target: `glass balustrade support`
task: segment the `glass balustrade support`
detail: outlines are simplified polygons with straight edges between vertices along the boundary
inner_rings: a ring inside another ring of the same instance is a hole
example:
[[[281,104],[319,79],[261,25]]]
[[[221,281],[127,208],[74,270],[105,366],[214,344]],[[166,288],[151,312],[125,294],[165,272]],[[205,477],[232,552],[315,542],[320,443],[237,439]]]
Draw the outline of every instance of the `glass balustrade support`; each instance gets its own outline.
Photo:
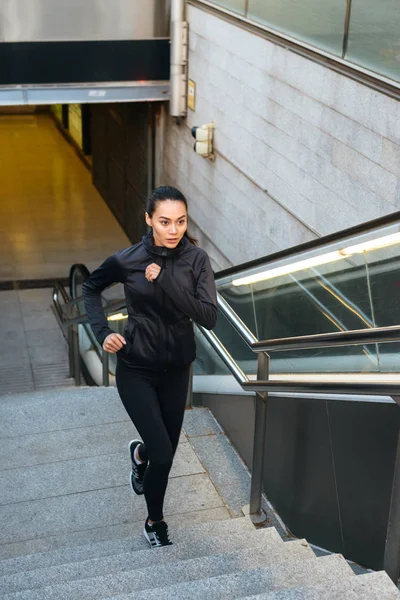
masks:
[[[74,379],[74,348],[73,344],[74,342],[73,333],[73,329],[71,325],[67,329],[68,352],[69,362],[69,376]]]
[[[256,392],[255,407],[255,420],[253,450],[252,473],[251,484],[250,507],[250,515],[260,515],[262,512],[262,487],[264,468],[265,447],[266,437],[267,409],[267,392]],[[269,365],[270,361],[269,356],[265,353],[259,353],[258,360],[257,378],[263,381],[268,379],[269,375]]]
[[[190,366],[189,377],[189,381],[188,385],[187,396],[186,407],[191,408],[193,407],[193,364],[192,362]]]
[[[222,296],[217,292],[217,298],[218,306],[221,311],[228,320],[234,327],[248,345],[251,346],[257,342],[257,339],[247,326],[240,318]]]
[[[343,46],[342,49],[342,58],[345,59],[347,58],[348,43],[349,39],[349,34],[351,14],[352,0],[346,0],[346,12],[344,26]]]
[[[330,347],[337,346],[362,345],[366,344],[395,342],[400,340],[400,325],[395,326],[338,332],[294,337],[288,338],[282,338],[260,341],[252,344],[252,348],[255,352],[276,351],[299,350]]]
[[[75,385],[79,387],[81,384],[81,375],[80,362],[79,341],[79,337],[78,326],[79,325],[75,324],[71,326],[72,332],[72,346],[73,366]]]
[[[103,386],[109,387],[108,386],[110,385],[109,374],[109,353],[103,350],[102,353],[102,380]]]
[[[384,569],[396,585],[400,576],[400,432],[399,432],[396,457],[392,487],[391,501],[388,522],[384,558]]]

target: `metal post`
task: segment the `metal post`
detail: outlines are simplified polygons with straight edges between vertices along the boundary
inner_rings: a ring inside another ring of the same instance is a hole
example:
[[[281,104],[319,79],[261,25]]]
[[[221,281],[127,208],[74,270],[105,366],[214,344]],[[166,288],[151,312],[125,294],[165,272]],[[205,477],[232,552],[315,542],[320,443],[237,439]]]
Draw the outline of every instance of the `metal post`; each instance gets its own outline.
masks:
[[[260,393],[256,393],[256,398],[253,455],[250,506],[250,515],[259,515],[261,511],[262,487],[264,467],[265,444],[266,434],[267,400],[267,391]],[[258,356],[257,380],[269,380],[269,364],[270,360],[268,354],[261,352]]]
[[[73,335],[73,328],[72,326],[68,326],[67,334],[68,338],[68,346],[69,368],[69,375],[71,378],[74,377],[74,356]]]
[[[106,387],[110,385],[109,380],[109,353],[103,350],[102,353],[102,382],[103,386],[107,386]]]
[[[74,324],[71,328],[72,330],[73,366],[74,377],[76,386],[80,386],[81,384],[80,358],[79,345],[79,340],[78,325]]]
[[[396,456],[393,479],[391,499],[389,513],[385,548],[384,559],[384,569],[392,580],[396,585],[400,575],[400,430],[399,430]]]
[[[352,0],[346,0],[346,10],[344,27],[344,31],[342,51],[342,58],[345,59],[347,58],[348,45],[349,39],[350,22],[351,18]]]
[[[192,362],[190,366],[189,377],[188,389],[187,394],[186,407],[191,408],[193,407],[193,364]]]

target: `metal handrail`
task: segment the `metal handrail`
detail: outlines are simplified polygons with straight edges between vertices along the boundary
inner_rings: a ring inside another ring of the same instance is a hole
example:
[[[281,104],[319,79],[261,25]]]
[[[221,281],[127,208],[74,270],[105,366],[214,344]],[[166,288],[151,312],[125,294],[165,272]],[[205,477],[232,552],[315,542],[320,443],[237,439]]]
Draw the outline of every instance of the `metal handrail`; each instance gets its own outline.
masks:
[[[237,331],[248,345],[250,347],[258,341],[257,339],[247,326],[240,318],[223,297],[218,291],[217,294],[217,304],[221,311],[224,315]]]
[[[57,281],[54,285],[53,290],[53,304],[55,313],[60,325],[66,333],[68,341],[70,376],[75,379],[75,383],[78,387],[81,382],[81,373],[79,343],[79,338],[77,326],[81,324],[87,324],[89,320],[86,313],[81,314],[77,314],[77,304],[83,300],[83,296],[71,299],[63,284]],[[102,382],[104,386],[109,386],[109,357],[108,353],[103,351],[99,357],[102,361]],[[103,308],[106,315],[126,307],[126,302],[124,299],[115,301],[105,301]],[[60,296],[63,298],[64,304],[60,304]]]
[[[243,389],[247,391],[262,392],[278,392],[299,393],[308,392],[326,394],[326,393],[339,394],[353,394],[372,395],[395,396],[400,395],[400,381],[391,383],[379,382],[361,382],[347,381],[343,379],[316,381],[304,380],[266,380],[246,381],[241,384]]]
[[[268,396],[268,392],[303,392],[348,394],[385,395],[394,397],[395,401],[400,405],[400,382],[390,383],[379,383],[350,382],[345,380],[327,381],[294,381],[270,380],[268,350],[304,349],[309,348],[335,346],[360,345],[367,343],[400,341],[400,326],[394,326],[363,330],[339,332],[309,336],[301,336],[279,340],[270,340],[249,344],[258,355],[257,381],[250,381],[230,354],[215,335],[201,327],[198,328],[230,370],[245,391],[256,392],[255,417],[250,504],[250,515],[255,516],[262,514],[262,487],[264,468]],[[400,432],[399,432],[387,530],[384,557],[384,569],[396,584],[400,574]],[[236,314],[236,319],[230,321],[246,341],[249,337],[242,326],[242,322]],[[227,317],[228,309],[222,301],[218,304]]]
[[[60,282],[56,281],[54,285],[53,290],[53,303],[59,318],[63,321],[64,312],[59,300],[60,294],[63,298],[64,302],[64,306],[68,304],[70,298],[65,289],[64,285]]]
[[[54,304],[57,308],[57,310],[62,318],[62,322],[65,327],[76,324],[85,323],[89,321],[86,313],[73,317],[67,317],[59,302],[58,296],[60,292],[65,297],[70,298],[66,294],[64,286],[57,281],[53,290],[53,300]],[[115,301],[107,301],[103,307],[105,314],[109,314],[115,311],[126,307],[126,301],[123,299]],[[71,307],[83,300],[83,296],[76,299],[71,299],[65,302],[63,306],[66,307]]]
[[[246,375],[228,351],[220,341],[214,332],[206,329],[200,326],[196,325],[196,326],[228,368],[234,376],[238,383],[241,385],[249,381]]]
[[[263,341],[258,341],[252,345],[252,349],[256,352],[295,350],[341,346],[359,345],[379,343],[388,343],[400,340],[400,325],[393,326],[327,333],[293,337],[272,339]]]

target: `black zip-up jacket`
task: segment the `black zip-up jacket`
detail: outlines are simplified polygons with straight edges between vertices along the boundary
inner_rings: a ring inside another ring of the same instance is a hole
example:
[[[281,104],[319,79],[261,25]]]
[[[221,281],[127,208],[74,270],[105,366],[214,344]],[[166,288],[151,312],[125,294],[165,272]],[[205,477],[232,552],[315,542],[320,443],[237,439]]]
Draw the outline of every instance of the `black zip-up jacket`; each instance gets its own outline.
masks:
[[[118,252],[106,259],[104,263],[92,273],[82,286],[86,311],[93,331],[100,345],[113,330],[109,327],[101,302],[101,292],[113,283],[122,282],[124,286],[128,316],[128,320],[124,333],[127,344],[117,353],[120,359],[132,364],[151,367],[156,369],[190,364],[195,358],[196,349],[195,345],[192,320],[209,330],[215,326],[217,318],[217,302],[214,278],[209,259],[205,251],[195,246],[184,237],[175,249],[154,245],[151,231],[139,243]],[[145,277],[145,268],[154,262],[161,267],[160,273],[154,282],[149,282]]]

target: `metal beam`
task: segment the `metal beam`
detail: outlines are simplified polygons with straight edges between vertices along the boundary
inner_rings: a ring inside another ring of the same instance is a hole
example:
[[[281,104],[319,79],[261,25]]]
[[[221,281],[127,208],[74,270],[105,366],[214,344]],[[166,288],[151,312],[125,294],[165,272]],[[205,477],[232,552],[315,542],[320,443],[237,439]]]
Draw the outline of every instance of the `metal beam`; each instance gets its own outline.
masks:
[[[120,82],[113,84],[108,83],[85,84],[53,85],[49,86],[27,85],[10,87],[6,86],[0,86],[0,105],[26,105],[88,103],[136,102],[164,101],[169,100],[169,81],[148,81],[144,82]]]

